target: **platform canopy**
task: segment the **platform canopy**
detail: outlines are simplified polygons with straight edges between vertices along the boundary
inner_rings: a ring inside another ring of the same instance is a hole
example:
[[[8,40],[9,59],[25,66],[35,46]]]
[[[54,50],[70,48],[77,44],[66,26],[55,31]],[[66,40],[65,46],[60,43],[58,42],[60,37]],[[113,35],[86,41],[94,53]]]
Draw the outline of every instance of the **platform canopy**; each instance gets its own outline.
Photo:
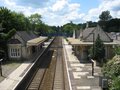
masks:
[[[67,38],[68,42],[72,45],[76,46],[81,45],[92,45],[94,43],[92,42],[86,42],[82,41],[79,39],[71,38]],[[117,43],[115,42],[104,42],[105,45],[117,45]]]
[[[80,44],[80,40],[79,39],[71,38],[67,38],[68,42],[73,45],[79,45]]]
[[[42,43],[48,38],[46,37],[37,37],[39,38],[35,38],[31,40],[27,41],[27,46],[37,46]]]

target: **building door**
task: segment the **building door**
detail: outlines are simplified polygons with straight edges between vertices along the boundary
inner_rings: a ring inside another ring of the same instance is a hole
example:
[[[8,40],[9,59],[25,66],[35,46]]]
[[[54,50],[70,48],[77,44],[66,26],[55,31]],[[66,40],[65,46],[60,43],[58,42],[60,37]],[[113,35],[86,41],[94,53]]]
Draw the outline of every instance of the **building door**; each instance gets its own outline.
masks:
[[[32,46],[32,53],[35,53],[35,46]]]

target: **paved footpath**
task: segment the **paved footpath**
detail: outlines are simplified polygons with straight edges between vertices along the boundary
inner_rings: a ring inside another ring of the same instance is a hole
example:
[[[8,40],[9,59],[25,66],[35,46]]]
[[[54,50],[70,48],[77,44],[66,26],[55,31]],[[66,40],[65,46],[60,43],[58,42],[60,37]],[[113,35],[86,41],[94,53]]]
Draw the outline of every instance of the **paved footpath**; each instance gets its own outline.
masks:
[[[102,90],[100,86],[99,88],[99,77],[101,74],[101,70],[100,68],[95,66],[94,76],[93,77],[91,73],[92,67],[91,63],[84,64],[79,62],[79,60],[72,54],[73,50],[72,52],[72,46],[67,44],[66,40],[63,40],[65,50],[64,48],[64,52],[66,53],[65,58],[66,56],[66,65],[68,72],[68,76],[69,80],[70,90]]]
[[[32,60],[29,60],[20,65],[20,66],[15,70],[7,77],[1,82],[0,83],[0,90],[14,90],[14,87],[21,81],[25,74],[31,66],[33,64],[32,61],[33,60],[35,60],[42,51],[42,49],[40,52],[32,56],[31,57]]]

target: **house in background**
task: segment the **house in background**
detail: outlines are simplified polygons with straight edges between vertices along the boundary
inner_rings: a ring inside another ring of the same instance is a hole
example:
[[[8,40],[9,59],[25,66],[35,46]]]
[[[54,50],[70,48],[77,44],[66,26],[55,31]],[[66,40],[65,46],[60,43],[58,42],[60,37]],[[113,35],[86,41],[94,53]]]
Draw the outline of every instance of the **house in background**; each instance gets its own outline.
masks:
[[[105,58],[112,58],[114,54],[113,53],[113,46],[116,45],[117,45],[117,43],[113,41],[109,35],[105,32],[104,32],[100,26],[99,25],[96,27],[89,28],[88,26],[83,30],[81,30],[81,31],[78,38],[68,38],[69,43],[72,45],[74,50],[75,50],[75,54],[77,55],[81,62],[83,62],[89,59],[88,58],[89,53],[88,51],[91,47],[92,45],[93,47],[93,41],[95,41],[99,34],[101,40],[102,40],[105,46]]]
[[[119,47],[120,43],[120,32],[111,32],[107,34],[118,44]]]
[[[12,35],[12,37],[8,42],[8,55],[11,60],[11,58],[14,59],[19,59],[23,58],[27,59],[28,58],[33,54],[36,52],[38,52],[42,47],[44,41],[47,40],[47,37],[39,37],[32,32],[22,31],[17,31],[13,37]]]

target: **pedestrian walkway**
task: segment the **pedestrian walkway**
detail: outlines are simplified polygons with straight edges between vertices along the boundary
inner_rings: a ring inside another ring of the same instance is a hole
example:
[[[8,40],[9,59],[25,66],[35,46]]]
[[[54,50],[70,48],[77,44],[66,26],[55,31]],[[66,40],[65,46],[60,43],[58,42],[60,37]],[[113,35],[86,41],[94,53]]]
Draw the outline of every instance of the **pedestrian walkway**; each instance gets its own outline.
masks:
[[[64,38],[63,42],[64,44],[64,52],[66,55],[65,54],[66,62],[67,67],[66,65],[68,72],[68,76],[69,80],[70,90],[102,90],[100,86],[99,85],[99,77],[101,74],[101,69],[99,67],[95,66],[94,76],[92,76],[91,70],[92,72],[92,67],[91,63],[85,63],[87,64],[83,63],[80,63],[80,62],[77,58],[72,52],[74,51],[72,51],[72,47],[70,44],[69,46],[67,42]]]
[[[42,48],[42,50],[32,55],[30,59],[29,57],[29,60],[24,62],[25,63],[23,63],[15,70],[8,76],[6,77],[5,78],[0,84],[0,90],[10,90],[14,89],[15,86],[21,81],[25,74],[29,69],[33,63],[32,62],[39,56],[37,55],[41,55],[40,54],[43,50]]]

